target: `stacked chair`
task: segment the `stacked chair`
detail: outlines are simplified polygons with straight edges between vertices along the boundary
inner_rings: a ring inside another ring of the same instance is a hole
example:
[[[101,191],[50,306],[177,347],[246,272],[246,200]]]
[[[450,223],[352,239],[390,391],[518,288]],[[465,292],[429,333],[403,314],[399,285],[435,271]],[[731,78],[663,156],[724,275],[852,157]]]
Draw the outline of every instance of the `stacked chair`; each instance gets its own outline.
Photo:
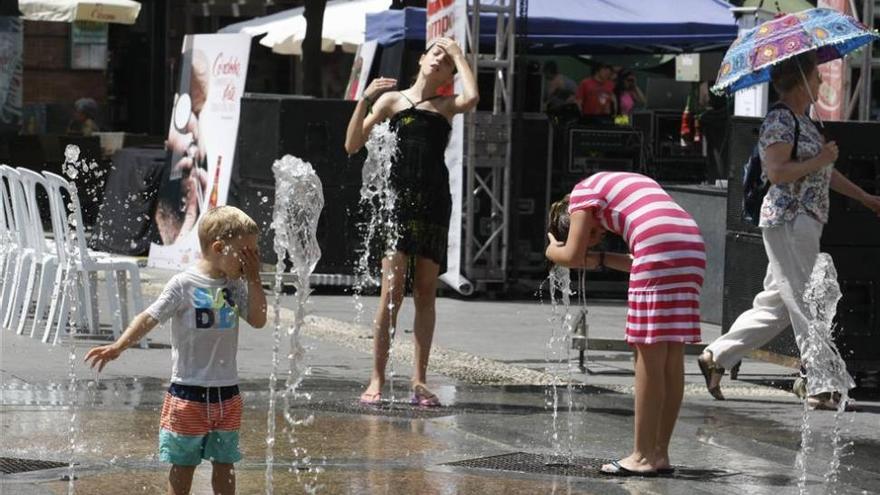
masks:
[[[87,246],[80,201],[75,188],[63,177],[49,172],[38,173],[31,170],[0,165],[0,326],[21,335],[27,332],[47,343],[57,343],[66,338],[76,337],[107,336],[108,332],[102,331],[98,299],[98,282],[102,276],[106,286],[106,301],[113,338],[118,338],[131,318],[141,311],[143,306],[138,264],[135,259],[102,252],[90,251]],[[48,195],[51,221],[51,237],[44,231],[38,200],[39,194]],[[147,343],[144,338],[140,344],[145,348]],[[70,321],[73,314],[77,321]]]

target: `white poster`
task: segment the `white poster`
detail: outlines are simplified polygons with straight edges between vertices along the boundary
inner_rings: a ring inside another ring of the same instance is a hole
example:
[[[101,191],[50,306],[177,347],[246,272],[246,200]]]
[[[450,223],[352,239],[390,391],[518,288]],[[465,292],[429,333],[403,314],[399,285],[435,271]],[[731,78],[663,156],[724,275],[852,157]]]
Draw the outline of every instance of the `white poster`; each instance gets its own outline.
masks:
[[[346,99],[351,100],[358,100],[362,97],[365,86],[366,87],[378,44],[376,40],[365,42],[359,46],[354,60],[348,85],[346,91]]]
[[[447,271],[440,276],[441,280],[452,288],[461,292],[469,292],[472,288],[461,272],[462,244],[462,197],[464,174],[463,166],[464,134],[464,115],[458,114],[453,118],[450,139],[446,150],[445,159],[449,170],[450,188],[452,199],[452,210],[448,234]],[[467,19],[466,0],[429,0],[427,4],[426,21],[426,47],[430,45],[435,38],[446,37],[456,40],[464,51],[466,51]],[[463,91],[460,77],[456,76],[454,86],[456,94]]]
[[[243,34],[186,35],[183,44],[179,91],[175,96],[167,142],[169,158],[160,188],[154,220],[157,225],[162,244],[151,244],[148,266],[175,269],[181,269],[197,261],[201,256],[196,227],[203,212],[226,203],[237,137],[240,112],[240,99],[244,91],[249,57],[251,38]]]

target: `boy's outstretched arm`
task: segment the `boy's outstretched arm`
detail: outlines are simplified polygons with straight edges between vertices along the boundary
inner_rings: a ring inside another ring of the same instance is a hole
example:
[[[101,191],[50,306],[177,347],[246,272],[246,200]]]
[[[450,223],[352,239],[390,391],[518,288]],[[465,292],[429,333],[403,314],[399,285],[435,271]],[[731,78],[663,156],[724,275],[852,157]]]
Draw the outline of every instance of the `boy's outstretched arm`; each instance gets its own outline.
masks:
[[[138,342],[158,324],[158,321],[143,311],[136,317],[117,341],[111,344],[92,348],[87,353],[84,359],[93,369],[97,364],[99,373],[108,362],[117,358],[124,350]]]
[[[258,252],[245,248],[242,253],[243,270],[247,281],[248,289],[248,311],[245,319],[249,325],[255,328],[260,328],[264,327],[266,323],[267,303],[259,274],[260,260]]]

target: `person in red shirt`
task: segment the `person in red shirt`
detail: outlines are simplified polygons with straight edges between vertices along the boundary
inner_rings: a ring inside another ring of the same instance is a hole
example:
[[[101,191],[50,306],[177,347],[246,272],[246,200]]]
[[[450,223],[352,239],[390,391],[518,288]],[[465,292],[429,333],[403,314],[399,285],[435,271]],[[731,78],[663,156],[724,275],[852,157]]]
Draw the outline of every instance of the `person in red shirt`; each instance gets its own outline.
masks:
[[[579,86],[576,95],[576,100],[584,116],[608,116],[613,115],[616,111],[616,103],[614,93],[615,86],[612,77],[612,71],[611,67],[605,64],[600,64],[594,71],[592,77],[584,79]]]

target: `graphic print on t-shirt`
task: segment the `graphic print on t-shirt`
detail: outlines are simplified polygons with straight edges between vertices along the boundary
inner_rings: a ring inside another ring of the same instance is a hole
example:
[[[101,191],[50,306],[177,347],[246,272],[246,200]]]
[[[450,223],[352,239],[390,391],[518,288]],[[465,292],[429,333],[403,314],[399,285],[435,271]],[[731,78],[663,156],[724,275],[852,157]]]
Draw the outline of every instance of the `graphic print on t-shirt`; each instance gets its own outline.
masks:
[[[232,297],[232,292],[227,288],[211,288],[195,287],[192,292],[193,324],[192,328],[199,329],[230,329],[235,328],[238,320],[238,306]]]

